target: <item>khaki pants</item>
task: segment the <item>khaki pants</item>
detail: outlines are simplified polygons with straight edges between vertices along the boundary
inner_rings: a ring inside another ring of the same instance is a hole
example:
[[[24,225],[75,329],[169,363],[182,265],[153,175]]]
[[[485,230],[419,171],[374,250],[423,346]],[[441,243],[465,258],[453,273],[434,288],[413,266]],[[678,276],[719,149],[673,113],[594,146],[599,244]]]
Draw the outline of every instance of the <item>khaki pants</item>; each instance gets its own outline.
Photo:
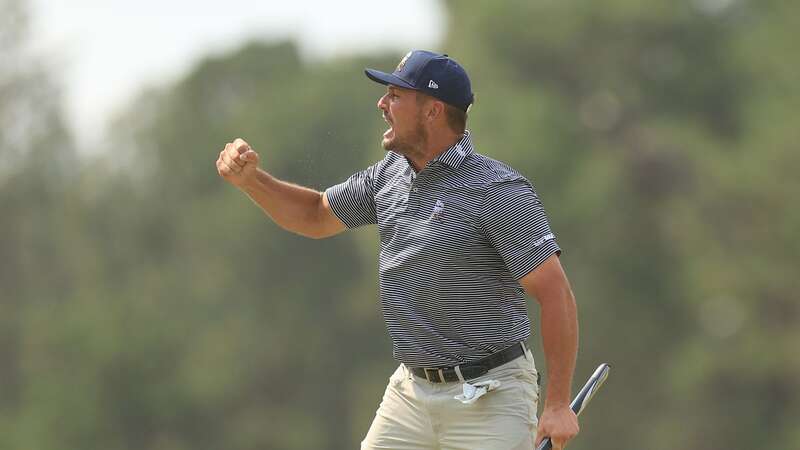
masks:
[[[462,392],[462,383],[432,383],[414,376],[402,363],[391,377],[370,429],[361,444],[361,450],[383,449],[392,450],[527,450],[534,449],[538,395],[537,372],[529,349],[524,356],[491,370],[487,374],[468,381],[474,383],[485,380],[497,380],[501,383],[499,387],[487,393],[472,404],[465,404],[453,398]]]

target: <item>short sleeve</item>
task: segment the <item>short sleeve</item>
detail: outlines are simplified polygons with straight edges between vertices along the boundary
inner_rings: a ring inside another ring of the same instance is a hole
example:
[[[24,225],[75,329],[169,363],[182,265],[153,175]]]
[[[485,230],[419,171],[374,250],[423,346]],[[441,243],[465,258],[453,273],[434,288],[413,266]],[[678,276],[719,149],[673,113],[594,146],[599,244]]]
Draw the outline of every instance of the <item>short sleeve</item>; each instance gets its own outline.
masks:
[[[555,236],[551,230],[545,211],[532,185],[525,178],[519,177],[491,183],[488,187],[481,212],[481,222],[484,233],[504,261],[509,271],[515,279],[520,279],[537,267],[553,254],[560,254],[561,250],[556,242]]]
[[[354,174],[342,183],[329,187],[326,191],[327,198],[333,212],[348,228],[355,228],[370,224],[377,224],[377,219],[374,196],[374,186],[373,182],[376,169],[379,163]]]

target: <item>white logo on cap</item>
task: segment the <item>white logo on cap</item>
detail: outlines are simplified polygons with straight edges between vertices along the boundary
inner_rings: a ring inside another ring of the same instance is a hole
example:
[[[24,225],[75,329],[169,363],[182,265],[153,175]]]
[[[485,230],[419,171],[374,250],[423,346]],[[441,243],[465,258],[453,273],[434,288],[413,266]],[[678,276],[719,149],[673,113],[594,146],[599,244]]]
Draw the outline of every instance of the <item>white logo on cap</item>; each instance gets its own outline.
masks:
[[[395,68],[395,72],[400,72],[404,67],[409,57],[410,57],[412,53],[410,50],[401,60],[396,69]]]
[[[438,89],[439,86],[432,80],[430,80],[428,86],[430,88],[434,89]]]

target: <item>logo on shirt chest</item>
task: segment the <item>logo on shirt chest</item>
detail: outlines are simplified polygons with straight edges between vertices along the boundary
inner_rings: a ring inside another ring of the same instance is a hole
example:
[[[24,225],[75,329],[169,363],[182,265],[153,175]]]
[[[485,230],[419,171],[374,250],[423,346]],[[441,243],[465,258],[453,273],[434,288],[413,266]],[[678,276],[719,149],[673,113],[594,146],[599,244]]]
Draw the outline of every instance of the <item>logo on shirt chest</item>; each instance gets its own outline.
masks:
[[[439,220],[441,216],[444,211],[445,203],[440,200],[436,200],[435,204],[434,204],[431,216],[431,219],[435,220]]]

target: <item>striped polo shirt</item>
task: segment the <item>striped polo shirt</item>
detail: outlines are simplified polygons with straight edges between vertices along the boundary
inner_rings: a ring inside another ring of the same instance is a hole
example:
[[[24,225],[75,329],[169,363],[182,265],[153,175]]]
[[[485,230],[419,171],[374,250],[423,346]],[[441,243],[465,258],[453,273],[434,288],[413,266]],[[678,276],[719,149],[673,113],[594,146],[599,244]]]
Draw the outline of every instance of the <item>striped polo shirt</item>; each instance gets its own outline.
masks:
[[[527,315],[524,290],[517,281],[552,255],[560,252],[542,205],[531,183],[508,165],[476,153],[468,130],[457,143],[443,152],[417,174],[404,155],[389,151],[382,160],[326,191],[332,211],[349,229],[376,223],[380,238],[379,274],[380,296],[384,319],[393,344],[394,358],[410,367],[433,367],[452,366],[482,358],[529,337],[531,325]]]

